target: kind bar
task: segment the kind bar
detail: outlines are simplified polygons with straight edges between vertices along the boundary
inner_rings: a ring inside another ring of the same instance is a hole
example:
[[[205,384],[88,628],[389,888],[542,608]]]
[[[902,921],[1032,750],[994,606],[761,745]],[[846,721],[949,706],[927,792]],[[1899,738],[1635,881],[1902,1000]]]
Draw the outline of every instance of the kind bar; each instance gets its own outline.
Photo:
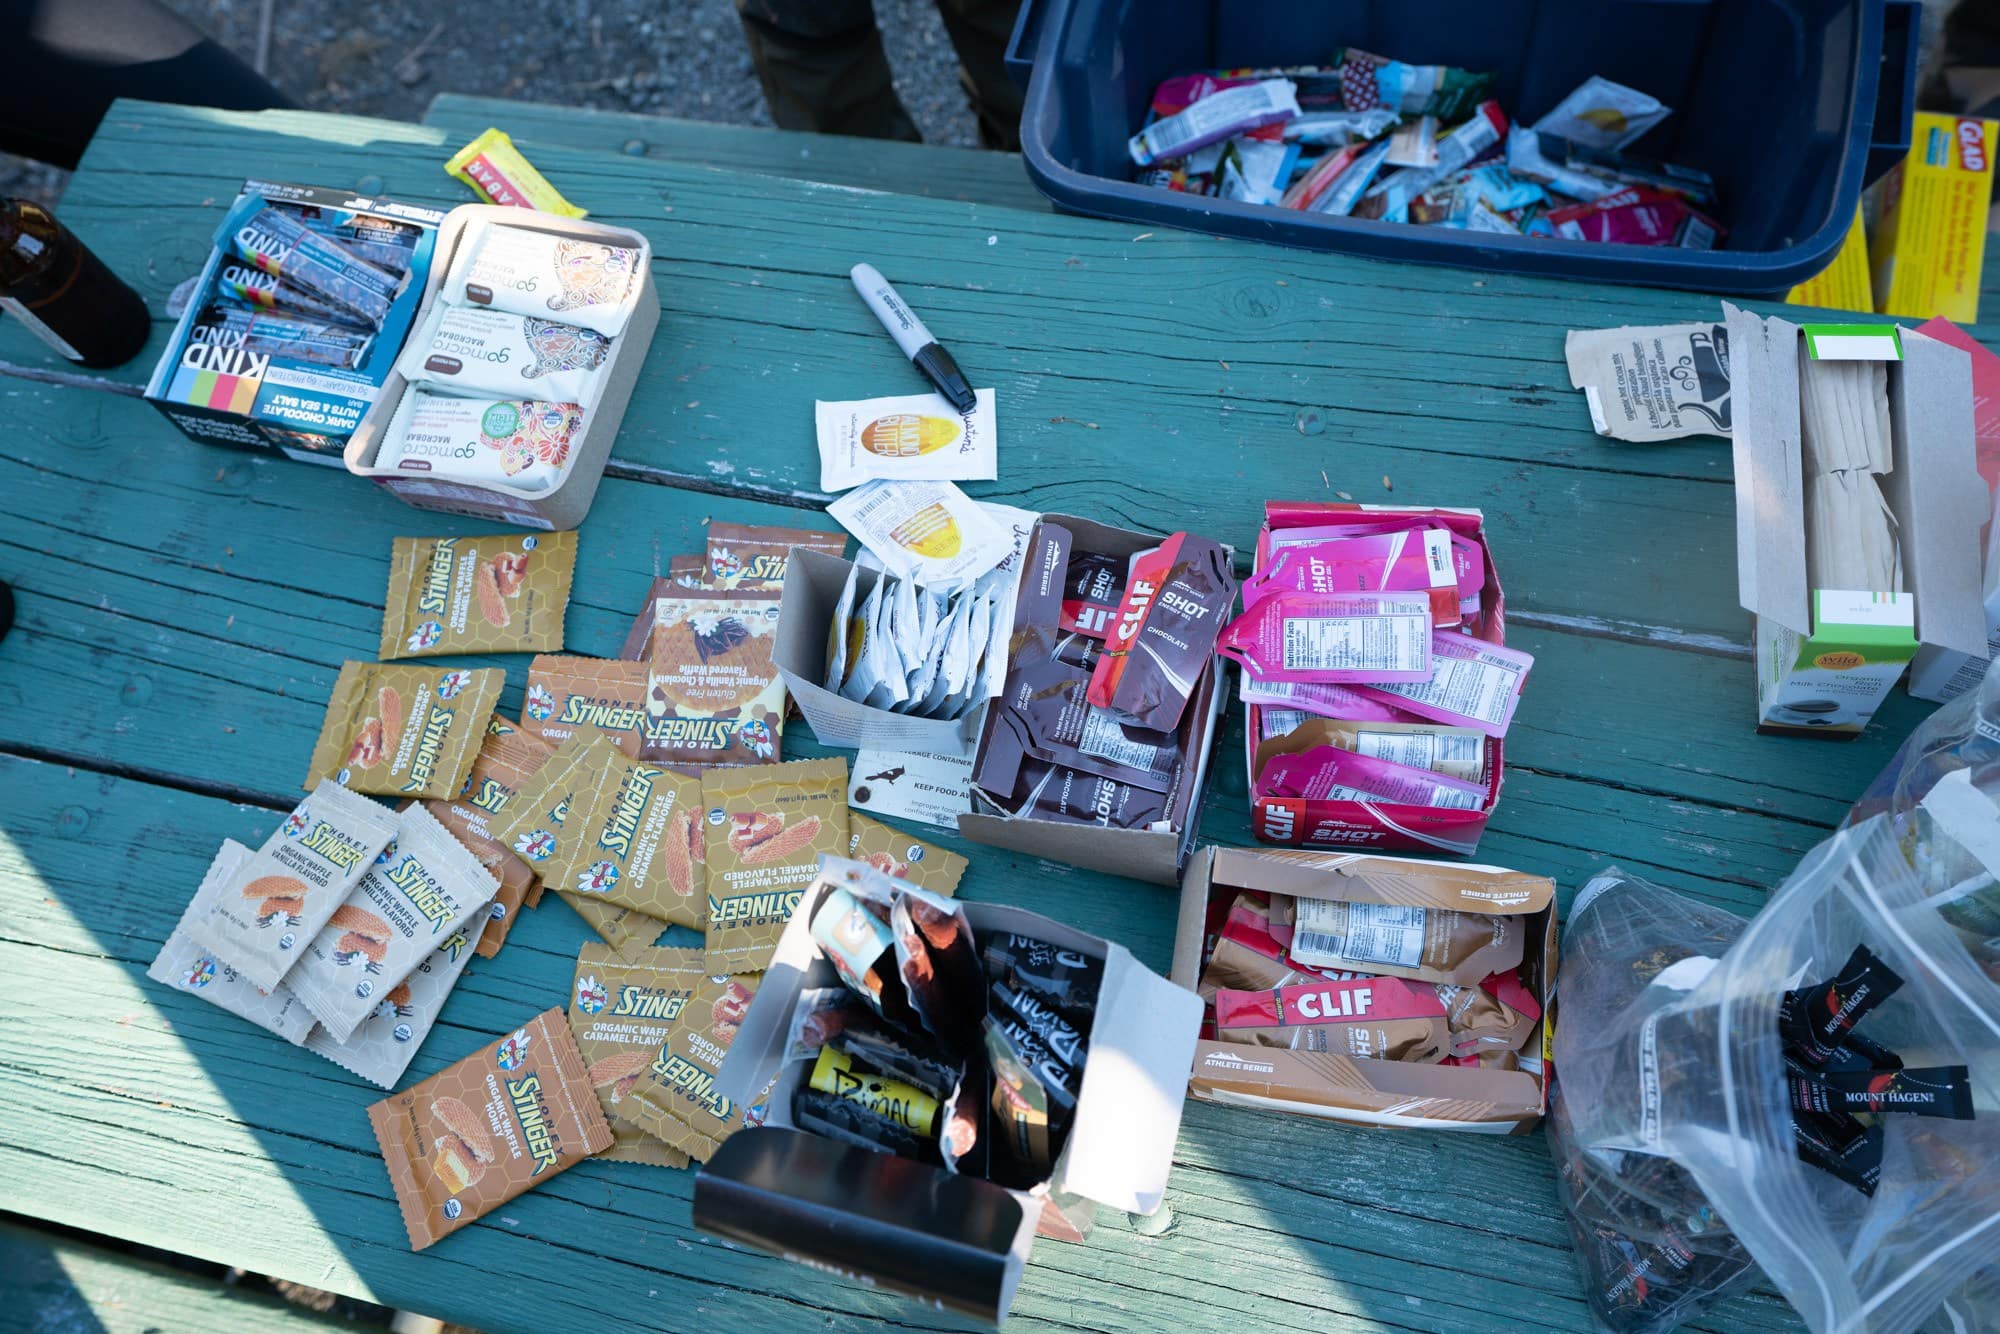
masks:
[[[428,1079],[369,1108],[369,1118],[385,1160],[413,1250],[419,1250],[611,1144],[611,1131],[587,1082],[584,1065],[561,1009],[551,1008],[510,1033]]]
[[[521,154],[506,133],[490,127],[451,157],[444,166],[448,174],[464,182],[487,203],[533,210],[561,217],[583,218],[587,212],[569,203]]]
[[[1269,991],[1218,990],[1214,997],[1216,1031],[1222,1040],[1366,1058],[1434,1064],[1452,1051],[1445,1013],[1434,988],[1393,978],[1373,977],[1339,982],[1315,982]]]
[[[455,305],[486,308],[518,315],[557,320],[613,338],[623,333],[642,288],[639,250],[568,238],[528,228],[476,221],[466,229],[444,287],[445,298]]]
[[[974,410],[961,414],[940,393],[844,402],[817,401],[815,417],[823,492],[843,491],[871,480],[992,480],[998,477],[993,390],[976,390]]]
[[[395,839],[317,935],[307,942],[287,983],[336,1041],[345,1043],[379,1000],[430,954],[483,910],[498,888],[493,876],[421,806],[403,810]]]
[[[1290,946],[1291,957],[1310,967],[1357,971],[1459,985],[1475,985],[1486,976],[1518,967],[1524,955],[1525,931],[1521,917],[1465,913],[1451,909],[1299,898]]]
[[[841,855],[848,846],[845,761],[837,758],[711,771],[704,775],[703,801],[706,809],[708,909],[706,948],[712,962],[744,973],[763,969],[806,885],[814,878],[821,854]]]
[[[596,728],[580,728],[528,779],[490,825],[493,838],[527,861],[536,873],[562,889],[568,887],[567,870],[574,861],[577,845],[582,841],[580,820],[571,819],[605,770],[622,763],[626,759],[608,734]]]
[[[212,304],[203,309],[189,327],[187,342],[214,348],[244,351],[346,369],[357,365],[366,357],[375,334],[346,325],[295,314],[243,309],[223,304]]]
[[[380,327],[400,286],[400,278],[364,260],[337,240],[314,231],[296,218],[275,207],[266,207],[250,218],[229,238],[232,252],[258,268],[302,288],[323,301],[351,313],[373,327]]]
[[[1221,634],[1218,651],[1243,665],[1246,675],[1262,680],[1319,684],[1365,682],[1427,682],[1432,674],[1431,643],[1433,621],[1428,596],[1416,593],[1352,593],[1328,594],[1280,592],[1266,595],[1229,624]]]
[[[463,398],[412,387],[399,404],[386,429],[375,465],[404,474],[507,487],[526,493],[547,491],[561,481],[586,414],[577,403],[518,399],[501,401]]]
[[[586,897],[565,889],[557,891],[559,898],[573,908],[619,958],[630,960],[641,958],[644,950],[653,947],[667,927],[667,923],[625,907]]]
[[[295,1044],[302,1042],[314,1025],[313,1015],[280,983],[266,990],[255,985],[239,971],[194,940],[188,931],[238,880],[241,869],[254,855],[246,846],[226,839],[206,872],[195,895],[148,970],[149,978],[198,996]]]
[[[1433,671],[1428,681],[1402,684],[1355,684],[1348,688],[1405,712],[1447,724],[1472,728],[1496,738],[1506,735],[1534,658],[1525,653],[1476,640],[1459,632],[1433,630],[1431,643]],[[1300,699],[1300,707],[1312,707]]]
[[[576,842],[569,848],[563,876],[567,888],[578,896],[626,906],[651,917],[701,930],[706,914],[701,780],[650,763],[620,759],[599,770],[593,786],[579,794],[564,827],[576,827]]]
[[[1787,1081],[1794,1110],[1818,1113],[1897,1113],[1964,1120],[1973,1119],[1973,1102],[1968,1066],[1837,1072],[1794,1068]]]
[[[571,656],[543,655],[531,660],[520,726],[552,746],[560,746],[582,728],[603,729],[627,756],[638,757],[646,728],[646,689],[648,670],[645,663]]]
[[[331,695],[306,780],[307,788],[330,776],[357,792],[417,798],[449,798],[459,793],[483,740],[484,728],[505,680],[499,669],[471,670],[349,661],[344,663]]]
[[[323,778],[219,892],[204,899],[201,911],[184,916],[182,928],[198,946],[222,959],[252,987],[271,992],[299,957],[297,947],[312,938],[359,881],[397,830],[397,817],[387,809]]]
[[[445,1002],[475,951],[466,932],[453,932],[405,978],[386,993],[344,1043],[334,1041],[323,1027],[315,1028],[304,1044],[307,1048],[386,1090],[394,1087],[425,1040]]]
[[[526,861],[493,835],[493,823],[513,795],[555,754],[552,748],[497,716],[489,720],[487,734],[461,793],[453,801],[431,800],[424,805],[474,856],[499,882],[487,922],[478,936],[477,953],[486,958],[496,954],[535,885],[536,874]]]
[[[850,810],[848,817],[850,836],[845,855],[880,872],[938,895],[954,895],[968,862],[959,854],[916,838],[896,828]]]
[[[714,1078],[748,1010],[759,980],[754,976],[715,976],[699,978],[662,1044],[628,1096],[629,1106],[621,1103],[621,1114],[639,1128],[698,1161],[708,1161],[722,1140],[745,1126],[747,1109],[716,1093]]]
[[[1120,609],[1095,669],[1088,694],[1089,702],[1144,727],[1166,732],[1174,729],[1199,678],[1210,662],[1218,634],[1234,600],[1237,587],[1228,552],[1216,542],[1182,533],[1173,534],[1158,548],[1135,556]]]
[[[878,480],[867,483],[832,502],[827,512],[856,536],[892,577],[912,580],[917,586],[949,589],[973,582],[1005,559],[1013,549],[1011,537],[955,484],[946,481],[892,482]]]
[[[612,1127],[613,1145],[604,1156],[614,1161],[634,1161],[677,1167],[687,1166],[688,1158],[622,1118],[629,1098],[662,1050],[692,995],[705,978],[700,950],[641,948],[625,959],[606,946],[585,944],[579,954],[573,985],[569,1021],[591,1084]]]
[[[843,533],[749,525],[712,520],[707,528],[706,580],[715,586],[728,587],[782,584],[787,568],[789,550],[795,546],[814,550],[837,558],[844,555],[847,539]],[[677,572],[670,567],[670,578]]]
[[[787,699],[784,682],[771,660],[780,605],[775,591],[684,589],[655,601],[655,627],[647,673],[645,741],[639,755],[650,760],[713,765],[771,763],[780,756]]]
[[[576,534],[572,531],[533,535],[493,535],[457,538],[395,538],[380,650],[383,660],[453,654],[560,651],[576,556]]]
[[[1484,809],[1488,794],[1485,786],[1330,746],[1319,746],[1303,752],[1275,756],[1259,770],[1257,789],[1263,795],[1321,800],[1395,804],[1470,810]]]
[[[602,368],[610,356],[611,341],[599,333],[543,318],[435,302],[428,317],[411,338],[398,362],[398,369],[412,383],[428,383],[445,392],[483,397],[584,404],[597,398]]]
[[[1803,1063],[1814,1068],[1826,1064],[1830,1056],[1843,1045],[1848,1034],[1866,1014],[1901,987],[1902,979],[1864,946],[1858,946],[1831,981],[1788,995],[1781,1013],[1781,1025],[1792,1053]]]
[[[243,308],[281,312],[302,319],[346,325],[364,334],[370,331],[351,324],[355,317],[344,309],[319,299],[303,289],[249,264],[225,261],[218,269],[214,285],[219,295]]]

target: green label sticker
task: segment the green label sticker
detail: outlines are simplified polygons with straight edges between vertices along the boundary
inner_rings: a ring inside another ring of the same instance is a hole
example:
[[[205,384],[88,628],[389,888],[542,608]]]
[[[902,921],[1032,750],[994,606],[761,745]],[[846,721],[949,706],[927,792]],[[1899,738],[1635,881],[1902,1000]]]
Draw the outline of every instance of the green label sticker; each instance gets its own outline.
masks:
[[[1816,360],[1835,361],[1900,361],[1902,357],[1899,326],[1892,324],[1807,324],[1800,326],[1806,338],[1810,357]]]
[[[505,440],[517,434],[520,428],[520,412],[512,403],[496,402],[485,411],[481,420],[481,432],[488,440],[495,441]]]

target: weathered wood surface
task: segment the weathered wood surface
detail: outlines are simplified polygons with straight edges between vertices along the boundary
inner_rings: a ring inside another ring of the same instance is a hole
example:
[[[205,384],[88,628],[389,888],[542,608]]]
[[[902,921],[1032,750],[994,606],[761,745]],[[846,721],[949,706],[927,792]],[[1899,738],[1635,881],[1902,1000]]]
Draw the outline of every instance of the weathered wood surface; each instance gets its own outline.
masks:
[[[582,543],[569,649],[611,653],[652,576],[714,517],[826,527],[809,427],[811,398],[913,392],[917,383],[846,286],[855,259],[881,263],[980,382],[997,385],[1006,419],[1001,480],[972,493],[1247,542],[1265,495],[1481,505],[1490,516],[1518,644],[1539,658],[1508,752],[1513,771],[1480,857],[1555,876],[1567,894],[1613,861],[1746,912],[1832,824],[1924,709],[1899,695],[1864,739],[1844,746],[1754,737],[1744,619],[1735,607],[1727,447],[1710,440],[1640,450],[1594,439],[1560,368],[1565,327],[1707,316],[1713,298],[1393,267],[1048,215],[854,191],[560,147],[552,133],[535,159],[579,204],[652,235],[666,317]],[[0,1074],[0,1163],[16,1210],[494,1329],[634,1321],[674,1329],[749,1318],[773,1327],[931,1325],[917,1307],[697,1236],[687,1226],[688,1173],[586,1164],[422,1256],[409,1255],[362,1112],[374,1089],[142,974],[221,837],[256,843],[294,796],[339,662],[374,654],[391,537],[481,526],[417,512],[341,473],[192,445],[142,402],[0,378],[11,430],[0,442],[1,572],[17,583],[21,622],[0,650],[0,971],[7,1043]],[[1039,1246],[1015,1314],[1023,1328],[1587,1328],[1543,1143],[1341,1128],[1193,1105],[1169,1195],[1178,1221],[1154,1238],[1111,1218],[1088,1248]],[[247,173],[456,201],[439,165],[458,132],[306,115],[244,117],[131,105],[116,109],[66,200],[64,215],[156,304],[205,254],[209,231]],[[583,924],[553,899],[467,975],[409,1076],[419,1078],[564,994]],[[1174,918],[1170,893],[940,838],[972,856],[967,895],[1018,902],[1111,935],[1164,968]],[[1240,722],[1233,711],[1215,761],[1204,836],[1245,842]],[[1789,1327],[1790,1312],[1766,1293],[1718,1311],[1715,1329]],[[0,360],[49,365],[13,334],[0,332]],[[510,658],[505,703],[517,706],[525,661]]]

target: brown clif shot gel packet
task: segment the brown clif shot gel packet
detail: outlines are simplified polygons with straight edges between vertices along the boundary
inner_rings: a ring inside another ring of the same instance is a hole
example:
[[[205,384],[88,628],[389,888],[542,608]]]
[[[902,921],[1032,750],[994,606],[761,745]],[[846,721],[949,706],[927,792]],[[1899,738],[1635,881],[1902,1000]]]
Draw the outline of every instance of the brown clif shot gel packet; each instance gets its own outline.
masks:
[[[361,879],[397,830],[396,814],[329,779],[322,779],[243,865],[231,874],[206,909],[195,914],[183,925],[192,941],[209,951],[259,989],[270,992],[299,958],[299,946],[310,941]]]
[[[633,1161],[685,1168],[689,1157],[621,1117],[627,1100],[660,1053],[688,1001],[705,976],[700,950],[646,947],[623,959],[607,945],[585,944],[579,952],[570,1001],[569,1020],[592,1085],[611,1124],[614,1144],[603,1156],[614,1161]]]
[[[413,1250],[419,1250],[611,1144],[611,1133],[561,1008],[553,1008],[534,1016],[519,1028],[428,1079],[369,1108],[369,1118],[389,1172]]]
[[[844,855],[849,844],[845,760],[833,758],[773,765],[711,770],[704,777],[709,912],[705,948],[719,971],[751,972],[763,970],[822,854]]]
[[[499,669],[472,670],[412,664],[387,664],[350,661],[344,664],[332,692],[304,786],[308,788],[327,776],[358,792],[416,798],[449,798],[461,789],[482,742],[485,726],[505,681]]]
[[[489,720],[487,733],[462,792],[454,799],[426,801],[426,809],[454,834],[495,877],[499,886],[485,923],[478,933],[477,953],[483,958],[496,955],[536,883],[536,874],[526,861],[492,836],[492,824],[514,793],[555,753],[551,747],[497,716]]]
[[[582,728],[601,728],[629,756],[639,755],[646,723],[647,668],[644,663],[574,656],[542,655],[531,660],[520,726],[552,746],[559,746]]]
[[[383,660],[456,654],[559,651],[563,646],[564,618],[572,583],[577,545],[574,531],[529,535],[509,534],[472,537],[399,538],[394,541],[380,650]]]
[[[346,1042],[387,992],[409,975],[428,955],[482,911],[498,889],[493,876],[422,806],[413,806],[401,812],[396,838],[381,854],[343,905],[336,909],[318,935],[304,945],[298,964],[287,975],[287,985],[336,1042]]]
[[[1104,655],[1095,664],[1087,702],[1143,727],[1163,731],[1173,730],[1213,655],[1217,637],[1233,603],[1237,586],[1228,550],[1209,539],[1177,532],[1156,549],[1135,556],[1118,613],[1107,630]]]

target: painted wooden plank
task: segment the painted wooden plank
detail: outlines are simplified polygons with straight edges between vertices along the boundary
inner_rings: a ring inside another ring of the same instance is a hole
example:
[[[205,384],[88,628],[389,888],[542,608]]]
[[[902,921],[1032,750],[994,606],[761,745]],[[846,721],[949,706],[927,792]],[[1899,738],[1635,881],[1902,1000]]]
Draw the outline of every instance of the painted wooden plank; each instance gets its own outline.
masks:
[[[1165,231],[1142,241],[1119,224],[1016,211],[988,220],[975,205],[865,195],[629,158],[552,151],[545,164],[591,182],[584,203],[653,235],[666,318],[616,451],[619,472],[792,505],[820,504],[808,406],[813,398],[910,391],[919,384],[849,290],[845,269],[895,236],[896,277],[976,376],[999,386],[1007,436],[1002,480],[972,491],[1037,507],[1065,506],[1144,524],[1248,532],[1265,496],[1482,505],[1492,518],[1518,615],[1557,624],[1619,623],[1676,642],[1743,644],[1748,630],[1734,595],[1734,549],[1727,447],[1712,439],[1641,448],[1596,439],[1560,367],[1561,335],[1569,326],[1713,317],[1713,298],[1376,263]],[[247,170],[452,199],[433,129],[270,113],[258,118],[133,105],[110,117],[72,191],[71,212],[124,271],[147,276],[155,298],[198,262],[214,220]]]
[[[505,130],[532,161],[549,146],[689,163],[903,194],[1047,211],[1051,205],[1027,177],[1020,154],[796,132],[632,113],[560,106],[448,92],[434,97],[421,122],[439,129],[448,141],[467,142],[490,126]]]
[[[5,1273],[7,1297],[0,1324],[50,1334],[156,1334],[160,1331],[200,1330],[218,1334],[247,1334],[251,1331],[351,1329],[350,1322],[285,1302],[274,1294],[249,1290],[69,1237],[0,1222],[0,1273]]]
[[[0,968],[19,983],[0,995],[11,1057],[0,1069],[0,1099],[19,1113],[0,1123],[0,1159],[16,1210],[487,1328],[636,1320],[673,1326],[745,1319],[846,1328],[931,1325],[916,1307],[694,1234],[686,1218],[690,1174],[621,1164],[582,1165],[419,1257],[408,1254],[362,1112],[377,1094],[330,1064],[143,977],[144,968],[221,836],[257,841],[277,817],[209,797],[12,758],[0,758],[0,799],[10,811],[9,838],[0,844]],[[1470,1328],[1502,1302],[1524,1322],[1551,1329],[1587,1328],[1540,1139],[1376,1134],[1197,1105],[1190,1110],[1169,1197],[1178,1221],[1153,1238],[1110,1218],[1085,1250],[1043,1242],[1030,1267],[1014,1322],[1019,1328]],[[527,1013],[564,997],[582,924],[554,900],[519,924],[499,958],[474,962],[409,1077],[430,1073]],[[1792,1328],[1791,1316],[1767,1293],[1726,1307],[1714,1328]],[[1007,896],[1049,909],[1067,890],[1021,879]],[[1139,891],[1119,911],[1171,912],[1159,891]],[[201,1201],[256,1202],[253,1208],[190,1207]]]

